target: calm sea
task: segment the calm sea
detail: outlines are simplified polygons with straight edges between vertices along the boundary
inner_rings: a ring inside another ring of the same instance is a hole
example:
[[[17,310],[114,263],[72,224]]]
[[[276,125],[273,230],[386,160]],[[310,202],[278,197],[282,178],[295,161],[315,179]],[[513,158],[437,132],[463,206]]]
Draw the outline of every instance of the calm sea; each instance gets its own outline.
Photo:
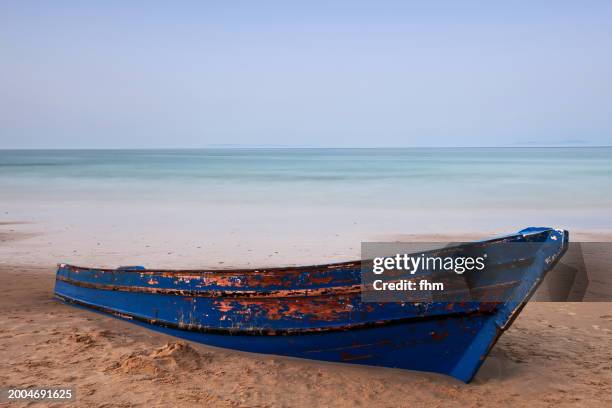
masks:
[[[443,149],[403,148],[399,149],[216,149],[172,150],[58,150],[0,151],[0,186],[3,204],[16,212],[20,203],[51,203],[99,200],[111,203],[140,203],[144,212],[152,205],[178,205],[182,202],[199,203],[205,208],[239,206],[245,211],[258,208],[285,210],[298,208],[325,211],[333,208],[356,212],[367,211],[370,218],[374,212],[393,211],[422,224],[428,218],[475,218],[492,227],[496,225],[496,217],[503,217],[503,225],[512,224],[512,216],[535,214],[529,221],[570,223],[580,228],[609,229],[612,225],[612,148],[453,148]]]

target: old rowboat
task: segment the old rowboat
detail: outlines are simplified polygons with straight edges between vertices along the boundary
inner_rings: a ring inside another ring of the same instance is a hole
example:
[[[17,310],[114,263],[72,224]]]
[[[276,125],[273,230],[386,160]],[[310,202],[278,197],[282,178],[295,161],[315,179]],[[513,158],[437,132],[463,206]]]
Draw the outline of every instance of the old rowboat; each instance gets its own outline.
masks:
[[[515,234],[470,244],[476,247],[494,250],[512,243],[533,243],[523,250],[501,250],[494,276],[486,276],[486,270],[470,279],[471,290],[503,285],[506,289],[501,298],[489,303],[478,300],[455,302],[450,301],[367,303],[361,300],[361,261],[313,266],[247,270],[152,270],[139,267],[124,267],[116,269],[87,268],[60,264],[56,276],[55,295],[65,302],[94,309],[180,337],[210,345],[246,351],[321,360],[401,368],[448,374],[466,382],[471,380],[500,335],[508,328],[545,275],[564,254],[568,243],[568,231],[545,228],[527,228]]]

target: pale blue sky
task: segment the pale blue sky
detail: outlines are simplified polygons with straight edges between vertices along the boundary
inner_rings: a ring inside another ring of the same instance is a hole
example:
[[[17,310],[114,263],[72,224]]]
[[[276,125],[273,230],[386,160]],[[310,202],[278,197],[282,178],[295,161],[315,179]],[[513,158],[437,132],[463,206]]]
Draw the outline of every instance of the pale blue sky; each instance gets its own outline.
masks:
[[[0,148],[81,148],[204,147],[218,144],[304,146],[423,146],[612,145],[612,1],[411,2],[405,1],[295,1],[105,2],[33,2],[21,0],[0,2]]]

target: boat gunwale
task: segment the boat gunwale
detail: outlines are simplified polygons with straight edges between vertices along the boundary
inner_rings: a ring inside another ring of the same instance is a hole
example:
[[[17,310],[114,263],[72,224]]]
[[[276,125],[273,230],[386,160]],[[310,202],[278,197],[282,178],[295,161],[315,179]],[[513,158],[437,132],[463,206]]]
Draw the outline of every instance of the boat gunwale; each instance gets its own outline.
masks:
[[[209,289],[201,290],[181,289],[137,286],[100,284],[75,280],[57,275],[56,280],[75,286],[98,290],[126,292],[133,293],[143,293],[174,296],[193,297],[220,298],[253,299],[264,299],[271,298],[275,299],[349,296],[366,292],[362,287],[362,283],[345,286],[338,286],[314,288],[272,290],[213,290]],[[471,292],[500,289],[518,286],[518,280],[476,287],[468,289]],[[450,296],[461,293],[466,293],[465,289],[444,292],[446,296]],[[421,300],[417,299],[406,300],[405,302],[425,302],[432,299],[428,297]],[[456,301],[439,301],[450,303]]]

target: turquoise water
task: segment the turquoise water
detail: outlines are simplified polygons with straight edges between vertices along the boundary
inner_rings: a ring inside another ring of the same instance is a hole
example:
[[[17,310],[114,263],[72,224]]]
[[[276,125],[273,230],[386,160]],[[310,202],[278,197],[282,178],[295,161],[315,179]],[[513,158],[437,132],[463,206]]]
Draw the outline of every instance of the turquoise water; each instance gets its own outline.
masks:
[[[0,186],[4,200],[12,210],[31,203],[105,202],[109,205],[138,204],[144,213],[149,207],[195,205],[215,211],[236,207],[259,218],[259,211],[287,211],[295,209],[308,212],[314,222],[331,211],[351,213],[369,221],[386,218],[387,225],[399,216],[413,217],[412,226],[426,219],[446,219],[437,229],[455,224],[464,230],[470,218],[480,227],[503,225],[552,223],[587,229],[612,229],[612,148],[484,148],[434,149],[401,149],[213,149],[191,150],[74,150],[0,151]]]
[[[95,150],[0,151],[0,184],[6,197],[70,194],[74,198],[80,196],[102,196],[122,194],[127,200],[142,197],[167,197],[172,194],[218,202],[243,202],[256,204],[261,201],[306,205],[397,206],[439,208],[489,208],[493,206],[518,209],[559,208],[608,209],[612,208],[612,148],[464,148],[460,149],[214,149],[190,150]]]

